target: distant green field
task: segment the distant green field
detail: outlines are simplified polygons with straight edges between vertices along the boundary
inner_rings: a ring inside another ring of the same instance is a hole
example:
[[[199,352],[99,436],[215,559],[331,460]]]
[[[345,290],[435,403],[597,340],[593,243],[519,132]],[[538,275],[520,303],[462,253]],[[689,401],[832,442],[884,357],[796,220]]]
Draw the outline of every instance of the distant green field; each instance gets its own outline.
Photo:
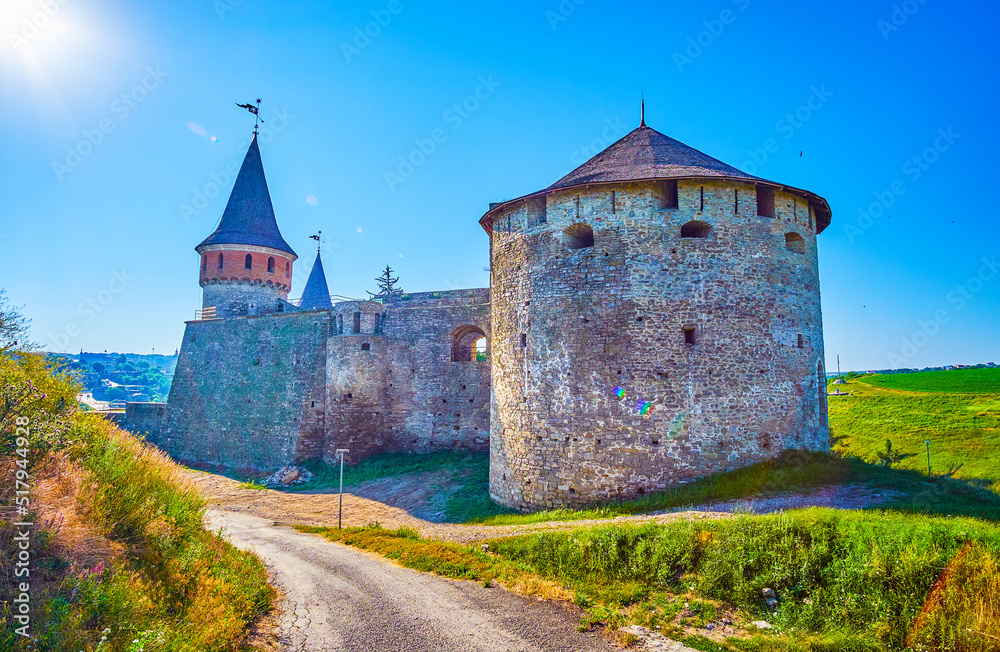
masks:
[[[931,467],[934,474],[954,471],[954,477],[980,481],[1000,494],[1000,388],[989,378],[1000,379],[1000,371],[991,368],[864,377],[836,387],[852,395],[829,398],[829,415],[835,450],[854,455],[876,463],[890,440],[894,454],[901,456],[895,463],[897,467],[927,472],[926,441],[930,441]],[[977,387],[966,393],[958,393],[957,387]],[[937,393],[928,389],[935,386],[942,388]],[[890,389],[884,383],[897,385]]]
[[[867,376],[862,380],[866,384],[882,388],[906,391],[942,393],[1000,393],[1000,368],[980,368],[976,369],[959,369],[947,371],[936,371]]]

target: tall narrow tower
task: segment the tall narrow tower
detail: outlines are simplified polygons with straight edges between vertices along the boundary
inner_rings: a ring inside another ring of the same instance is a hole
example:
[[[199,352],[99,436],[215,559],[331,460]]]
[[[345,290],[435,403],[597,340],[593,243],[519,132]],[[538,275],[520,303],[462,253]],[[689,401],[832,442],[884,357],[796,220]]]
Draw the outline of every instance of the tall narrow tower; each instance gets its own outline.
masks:
[[[291,284],[293,263],[298,257],[283,238],[278,228],[262,165],[256,134],[249,147],[223,215],[216,230],[196,247],[200,260],[200,284],[203,289],[203,309],[215,308],[215,316],[222,317],[278,312],[281,301],[286,301]]]

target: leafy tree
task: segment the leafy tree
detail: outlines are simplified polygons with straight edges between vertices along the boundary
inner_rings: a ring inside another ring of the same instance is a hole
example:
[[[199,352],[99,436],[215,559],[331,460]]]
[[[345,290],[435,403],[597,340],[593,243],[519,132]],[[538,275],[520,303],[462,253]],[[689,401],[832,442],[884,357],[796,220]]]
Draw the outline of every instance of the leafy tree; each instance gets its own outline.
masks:
[[[398,277],[393,278],[391,267],[387,266],[380,276],[375,279],[379,288],[379,292],[375,293],[367,292],[373,298],[381,298],[403,294],[403,289],[395,286],[399,279]]]
[[[105,371],[105,364],[98,362],[94,362],[92,365],[92,369],[99,374],[103,376]]]
[[[20,313],[18,308],[10,305],[5,289],[0,289],[0,354],[5,354],[12,351],[28,351],[38,348],[37,344],[29,340],[29,321]]]
[[[68,428],[65,420],[76,408],[76,395],[80,390],[79,385],[59,361],[42,354],[28,352],[35,345],[27,340],[27,322],[16,308],[9,306],[0,290],[0,393],[0,473],[7,478],[13,477],[13,468],[16,462],[14,454],[17,449],[26,450],[28,463],[33,468],[38,461],[46,458],[47,451],[59,446]],[[0,502],[7,504],[14,486],[13,482],[0,485]]]

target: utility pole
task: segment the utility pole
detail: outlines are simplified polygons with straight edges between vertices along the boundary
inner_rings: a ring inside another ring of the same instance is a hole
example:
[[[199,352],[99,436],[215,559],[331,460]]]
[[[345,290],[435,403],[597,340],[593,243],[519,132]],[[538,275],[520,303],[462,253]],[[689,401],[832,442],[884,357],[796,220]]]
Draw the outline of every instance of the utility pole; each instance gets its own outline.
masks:
[[[927,456],[928,476],[931,477],[931,468],[929,448],[930,440],[923,440],[926,446]]]
[[[349,452],[349,449],[337,449],[336,452],[340,457],[340,492],[338,516],[338,529],[341,529],[342,519],[343,493],[343,478],[344,460],[345,454]]]

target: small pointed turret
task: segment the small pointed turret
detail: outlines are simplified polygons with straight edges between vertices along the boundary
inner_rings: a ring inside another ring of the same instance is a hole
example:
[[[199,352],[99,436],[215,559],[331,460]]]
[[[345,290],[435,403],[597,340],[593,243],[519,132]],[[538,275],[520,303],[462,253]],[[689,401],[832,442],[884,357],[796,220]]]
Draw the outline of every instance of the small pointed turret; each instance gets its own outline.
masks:
[[[317,253],[316,258],[304,290],[301,301],[300,308],[304,310],[319,310],[332,308],[329,291],[321,258],[319,250]]]

